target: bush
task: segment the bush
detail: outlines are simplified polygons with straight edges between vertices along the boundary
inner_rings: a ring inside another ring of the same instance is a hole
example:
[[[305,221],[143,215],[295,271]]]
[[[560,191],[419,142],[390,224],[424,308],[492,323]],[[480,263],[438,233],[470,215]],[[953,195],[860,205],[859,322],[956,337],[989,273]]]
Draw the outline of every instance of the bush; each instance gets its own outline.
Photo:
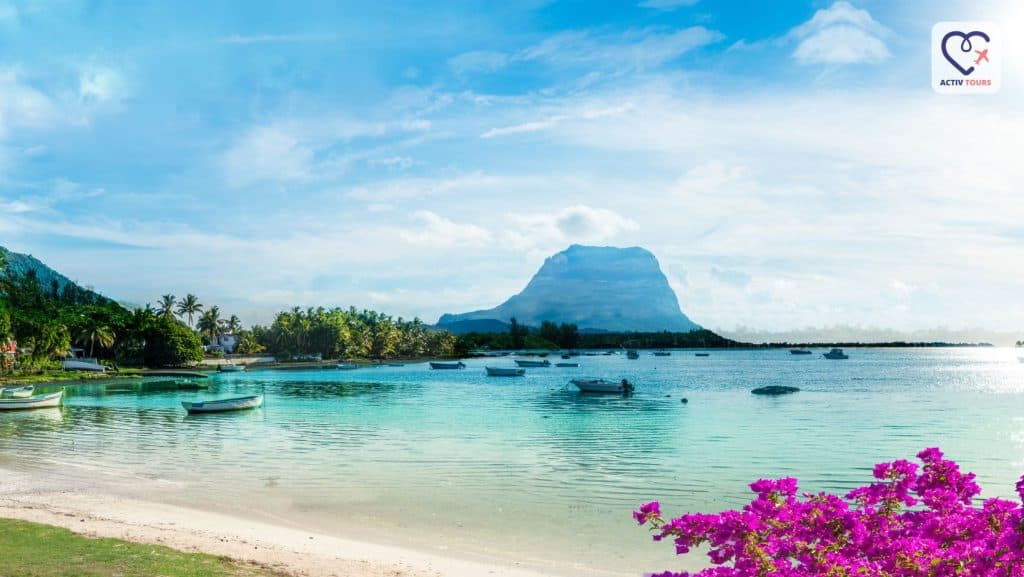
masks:
[[[1024,577],[1024,510],[1020,503],[996,498],[985,500],[978,509],[971,502],[981,491],[973,473],[962,474],[956,463],[945,459],[937,448],[929,448],[916,455],[924,464],[919,474],[917,465],[905,460],[879,464],[874,469],[875,483],[853,490],[843,498],[825,493],[797,495],[797,479],[759,480],[749,486],[758,497],[741,510],[710,514],[689,514],[664,522],[657,501],[644,505],[633,515],[640,524],[649,524],[656,540],[673,539],[678,555],[704,544],[709,546],[708,555],[714,567],[691,574],[700,577],[877,577]],[[687,577],[691,573],[666,571],[652,577]],[[1024,476],[1015,487],[1024,502]]]
[[[152,367],[191,365],[200,362],[203,358],[203,349],[199,337],[190,329],[178,321],[170,318],[163,317],[146,329],[143,353],[145,365]]]

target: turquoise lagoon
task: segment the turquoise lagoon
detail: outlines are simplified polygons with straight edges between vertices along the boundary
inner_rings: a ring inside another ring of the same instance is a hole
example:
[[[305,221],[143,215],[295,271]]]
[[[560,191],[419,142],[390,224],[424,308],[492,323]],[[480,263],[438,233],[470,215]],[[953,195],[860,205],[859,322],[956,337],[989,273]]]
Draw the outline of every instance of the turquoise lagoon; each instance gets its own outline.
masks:
[[[189,506],[199,506],[329,533],[456,554],[510,559],[567,573],[637,575],[642,571],[683,566],[668,544],[656,545],[633,521],[629,512],[642,501],[660,499],[666,512],[713,511],[746,503],[748,482],[763,476],[797,476],[805,490],[845,491],[867,481],[874,462],[912,456],[921,448],[937,445],[978,475],[987,495],[1013,496],[1013,484],[1024,471],[1024,367],[1011,349],[852,349],[847,361],[827,361],[818,354],[795,357],[784,350],[714,351],[704,359],[688,351],[630,361],[623,356],[579,357],[579,369],[529,369],[525,378],[487,378],[483,365],[512,366],[511,358],[469,360],[464,371],[431,371],[425,363],[354,370],[254,371],[213,376],[206,392],[163,391],[126,382],[69,386],[64,408],[0,416],[0,455],[4,467],[37,471],[141,498]],[[186,417],[178,401],[248,394],[266,392],[266,406],[254,412]],[[632,398],[580,395],[566,383],[575,376],[627,377],[638,385]],[[773,398],[750,395],[750,389],[770,384],[800,386],[798,394]]]

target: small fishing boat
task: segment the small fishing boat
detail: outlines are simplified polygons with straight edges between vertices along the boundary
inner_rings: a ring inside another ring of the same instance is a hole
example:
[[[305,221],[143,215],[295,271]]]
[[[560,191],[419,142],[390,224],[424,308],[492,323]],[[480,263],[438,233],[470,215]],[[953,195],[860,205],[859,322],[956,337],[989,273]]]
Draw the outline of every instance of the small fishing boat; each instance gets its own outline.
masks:
[[[253,395],[244,397],[207,401],[196,402],[182,401],[181,405],[189,414],[198,413],[203,413],[222,412],[242,410],[257,408],[261,406],[263,402],[263,395]]]
[[[793,355],[808,355],[812,354],[812,351],[804,349],[790,349],[790,353]]]
[[[664,357],[670,356],[672,352],[661,350],[660,350],[652,352],[653,356]]]
[[[337,369],[342,370],[354,370],[359,368],[359,366],[355,364],[347,363],[340,363],[337,365]]]
[[[466,365],[460,361],[455,363],[439,362],[429,362],[431,369],[438,370],[447,370],[462,369],[466,367]]]
[[[844,353],[842,349],[838,348],[834,348],[827,353],[823,354],[824,358],[833,360],[837,360],[848,359],[849,357]]]
[[[526,371],[522,368],[513,368],[491,367],[487,366],[485,369],[488,376],[511,377],[524,376]]]
[[[574,379],[570,382],[578,388],[582,393],[629,394],[634,391],[634,386],[628,380],[614,381],[603,379],[589,378],[587,379]]]
[[[540,367],[548,367],[552,364],[546,359],[542,361],[520,360],[516,359],[515,362],[519,367],[537,368]]]
[[[698,357],[709,357],[710,355],[710,353],[706,353],[695,353],[695,356]]]
[[[385,366],[392,367],[401,367],[405,366],[404,363],[386,363]]]
[[[231,363],[218,365],[218,371],[223,372],[238,372],[245,371],[246,369],[245,365],[238,365]]]
[[[62,369],[68,371],[80,371],[101,372],[105,372],[106,368],[104,365],[99,364],[95,358],[67,358],[62,360]]]
[[[571,355],[569,354],[562,354],[561,357],[563,359],[570,359],[571,357]]]
[[[636,350],[631,349],[627,351],[627,358],[633,360],[639,359],[639,354],[637,350]]]
[[[579,363],[569,362],[559,362],[561,363],[556,363],[555,367],[562,368],[576,368],[580,366]]]
[[[0,389],[0,398],[26,398],[31,396],[35,387],[31,386],[15,387]]]
[[[63,393],[63,391],[59,391],[54,393],[31,396],[23,398],[0,399],[0,410],[23,410],[56,407],[60,405]]]

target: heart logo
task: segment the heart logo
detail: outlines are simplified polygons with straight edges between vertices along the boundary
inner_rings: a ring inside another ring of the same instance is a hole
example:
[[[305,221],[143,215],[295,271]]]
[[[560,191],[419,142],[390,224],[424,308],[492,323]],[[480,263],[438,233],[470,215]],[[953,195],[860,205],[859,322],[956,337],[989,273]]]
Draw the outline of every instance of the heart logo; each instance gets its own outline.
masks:
[[[960,45],[960,53],[969,54],[973,48],[970,38],[979,37],[984,39],[986,43],[990,42],[989,36],[985,33],[977,30],[966,33],[954,30],[949,32],[942,38],[941,47],[941,51],[946,60],[964,76],[969,76],[975,69],[974,65],[965,68],[955,59],[951,56],[947,49],[948,41],[952,38],[958,38],[961,40]]]

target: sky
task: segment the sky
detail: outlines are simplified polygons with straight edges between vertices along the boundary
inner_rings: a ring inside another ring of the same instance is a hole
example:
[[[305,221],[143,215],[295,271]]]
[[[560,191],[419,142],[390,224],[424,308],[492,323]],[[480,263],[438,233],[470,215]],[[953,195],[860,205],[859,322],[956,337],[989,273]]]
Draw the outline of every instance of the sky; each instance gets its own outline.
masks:
[[[440,314],[492,307],[522,289],[546,257],[574,243],[649,248],[658,258],[687,315],[706,327],[729,331],[773,331],[842,326],[918,331],[934,328],[1024,331],[1024,168],[1019,149],[1024,130],[1024,46],[1010,36],[1003,48],[1003,87],[992,96],[938,96],[930,87],[930,30],[939,20],[987,20],[1007,30],[1024,28],[1024,5],[1015,1],[911,2],[644,0],[629,2],[192,2],[138,3],[0,0],[0,245],[35,256],[81,283],[127,303],[146,304],[166,293],[192,293],[249,323],[270,321],[275,311],[294,306],[362,306],[433,323]]]

